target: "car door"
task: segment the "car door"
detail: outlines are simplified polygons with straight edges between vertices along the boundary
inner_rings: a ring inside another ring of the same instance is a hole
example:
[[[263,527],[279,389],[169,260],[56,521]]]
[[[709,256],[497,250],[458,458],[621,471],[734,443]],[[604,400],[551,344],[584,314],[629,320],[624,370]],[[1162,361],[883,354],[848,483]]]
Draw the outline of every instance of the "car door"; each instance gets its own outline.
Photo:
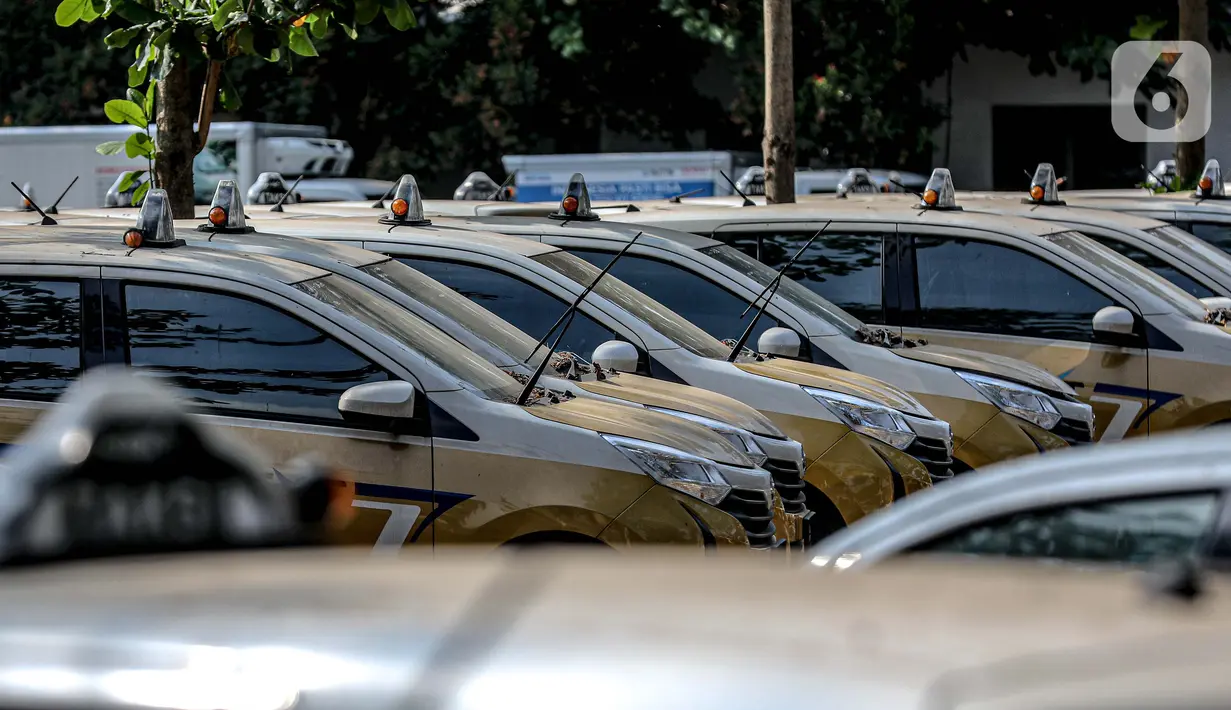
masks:
[[[98,348],[93,346],[87,354],[87,343],[99,344],[99,268],[49,265],[26,265],[0,264],[0,448],[14,444],[88,366],[100,363]]]
[[[374,544],[379,551],[396,551],[404,544],[433,542],[432,521],[457,501],[433,493],[432,450],[425,405],[421,431],[414,435],[386,433],[341,420],[337,400],[348,388],[365,383],[402,379],[414,383],[412,374],[320,316],[291,300],[253,286],[183,274],[104,268],[103,295],[107,358],[169,380],[197,405],[204,418],[268,454],[277,469],[304,455],[317,456],[354,479],[356,517],[347,532],[348,541]]]
[[[1096,413],[1096,440],[1111,440],[1148,433],[1148,415],[1162,403],[1149,391],[1145,325],[1133,303],[1089,283],[1090,278],[1031,244],[1004,241],[984,231],[914,225],[910,233],[901,235],[903,252],[899,264],[904,306],[900,322],[904,334],[937,344],[988,352],[1031,362],[1068,382]],[[1095,313],[1105,306],[1122,306],[1137,316],[1140,333],[1129,343],[1107,343],[1095,334],[1091,323]]]
[[[824,227],[823,231],[784,275],[805,286],[864,322],[879,325],[887,323],[889,312],[897,307],[897,295],[891,282],[886,289],[885,265],[893,259],[893,239],[895,225],[875,223],[803,223],[750,223],[722,225],[711,236],[776,269],[788,261]]]

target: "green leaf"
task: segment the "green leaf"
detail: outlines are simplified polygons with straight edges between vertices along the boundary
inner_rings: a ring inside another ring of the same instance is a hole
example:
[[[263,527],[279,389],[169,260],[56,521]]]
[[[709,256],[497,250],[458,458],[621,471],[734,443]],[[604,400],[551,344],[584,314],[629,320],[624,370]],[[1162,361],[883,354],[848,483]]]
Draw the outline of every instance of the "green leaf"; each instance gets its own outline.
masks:
[[[133,171],[128,171],[122,174],[121,180],[117,186],[117,191],[121,193],[125,192],[132,188],[133,184],[147,171],[144,170],[137,170]]]
[[[127,99],[143,109],[143,113],[144,111],[145,97],[143,93],[137,89],[133,88],[129,88],[126,92]],[[145,114],[148,120],[148,113]]]
[[[380,3],[376,0],[356,0],[355,5],[355,24],[359,26],[366,25],[373,21],[380,12],[381,8]]]
[[[143,129],[149,126],[141,106],[131,101],[122,99],[115,99],[107,102],[104,106],[104,112],[111,121],[118,124],[126,123]]]
[[[63,0],[57,7],[55,14],[55,19],[57,24],[62,27],[68,27],[83,19],[83,14],[87,5],[89,5],[89,0]]]
[[[133,24],[144,24],[158,21],[163,18],[160,14],[140,4],[134,0],[113,0],[112,5],[112,11],[117,14],[122,18]]]
[[[357,31],[350,25],[343,23],[339,23],[339,26],[346,35],[352,40],[357,39],[358,35]]]
[[[151,158],[153,155],[153,144],[149,136],[143,133],[133,133],[124,143],[125,154],[130,158],[136,158],[140,157]]]
[[[104,39],[105,44],[110,48],[114,49],[126,47],[133,39],[140,35],[143,30],[142,26],[131,27],[118,29],[108,34]]]
[[[125,149],[125,141],[107,141],[96,146],[95,150],[98,154],[107,156],[117,154]]]
[[[249,55],[255,54],[254,36],[254,32],[251,26],[243,26],[236,33],[236,46],[241,53]]]
[[[329,17],[327,13],[323,13],[317,15],[310,23],[310,28],[312,36],[319,39],[324,38],[328,30],[328,23]]]
[[[226,24],[229,18],[232,13],[240,10],[240,6],[238,0],[224,0],[218,7],[211,20],[215,31],[221,31]]]
[[[221,89],[219,98],[219,102],[224,109],[228,111],[237,111],[242,105],[242,101],[238,92],[225,71],[221,74]]]
[[[1157,32],[1168,24],[1167,20],[1162,20],[1154,21],[1148,16],[1140,15],[1135,18],[1136,24],[1130,29],[1129,34],[1132,40],[1147,41],[1153,39]]]
[[[391,26],[398,31],[404,31],[416,26],[416,19],[406,0],[397,0],[396,4],[392,7],[385,7],[384,10],[385,15]]]
[[[139,206],[143,201],[146,195],[149,191],[151,187],[151,181],[147,181],[137,186],[132,197],[132,204],[135,206]]]
[[[309,37],[306,29],[302,27],[291,28],[288,41],[288,48],[293,52],[301,56],[313,57],[318,56],[317,52]]]
[[[148,40],[136,49],[136,58],[133,64],[128,68],[128,84],[132,87],[139,86],[145,83],[148,69],[148,64],[152,54],[151,41]]]
[[[157,87],[157,81],[151,81],[145,97],[143,108],[147,117],[154,117],[155,98]]]

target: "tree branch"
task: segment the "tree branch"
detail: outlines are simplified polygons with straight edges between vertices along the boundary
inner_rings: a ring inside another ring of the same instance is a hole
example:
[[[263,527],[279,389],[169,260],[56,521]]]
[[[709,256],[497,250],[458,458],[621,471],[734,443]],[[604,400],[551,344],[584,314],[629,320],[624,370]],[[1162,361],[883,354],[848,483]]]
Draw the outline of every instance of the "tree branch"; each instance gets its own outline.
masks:
[[[223,65],[223,61],[211,60],[208,65],[206,78],[203,88],[198,112],[197,148],[195,152],[199,153],[205,148],[207,143],[218,90],[218,83]]]

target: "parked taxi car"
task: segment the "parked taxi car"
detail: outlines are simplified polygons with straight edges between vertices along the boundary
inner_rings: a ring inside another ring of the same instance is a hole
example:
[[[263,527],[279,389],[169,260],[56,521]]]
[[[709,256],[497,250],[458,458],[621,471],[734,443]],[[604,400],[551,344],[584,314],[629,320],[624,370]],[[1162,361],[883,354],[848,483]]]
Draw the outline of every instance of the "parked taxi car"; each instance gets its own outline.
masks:
[[[0,242],[5,346],[0,442],[12,442],[84,368],[118,362],[171,379],[198,403],[204,416],[282,461],[311,450],[353,475],[356,515],[354,537],[388,550],[407,544],[473,543],[482,546],[545,541],[601,542],[613,546],[658,542],[747,548],[748,538],[740,522],[719,506],[758,504],[771,511],[772,477],[720,434],[678,417],[580,398],[563,400],[539,390],[522,406],[523,385],[413,315],[349,281],[310,266],[267,256],[196,248],[176,239],[164,192],[150,190],[136,228],[106,234],[73,227],[6,228]]]
[[[610,272],[675,311],[717,338],[736,339],[749,323],[743,315],[754,301],[763,302],[769,289],[775,289],[751,339],[759,351],[857,372],[900,386],[953,427],[953,455],[916,448],[908,450],[927,465],[935,477],[943,477],[948,469],[967,471],[1005,459],[1092,441],[1093,413],[1066,384],[1035,366],[977,352],[917,344],[865,325],[858,318],[754,258],[739,249],[739,237],[727,243],[653,224],[623,224],[612,219],[536,219],[500,216],[438,221],[444,225],[486,230],[532,238],[564,249],[600,267],[637,240]],[[832,244],[823,234],[788,273],[825,271],[815,253]],[[782,259],[790,259],[813,235],[801,236],[796,244],[774,245]],[[627,218],[635,221],[642,213],[630,213]]]
[[[805,473],[807,507],[816,514],[811,528],[818,537],[932,482],[926,466],[905,451],[920,438],[933,448],[951,451],[950,428],[907,393],[876,380],[844,371],[799,363],[781,363],[741,353],[730,362],[730,348],[660,304],[608,274],[582,301],[576,319],[561,341],[559,348],[611,369],[710,389],[749,404],[769,417],[783,432],[803,445],[808,467]],[[406,214],[387,227],[374,219],[279,218],[267,228],[278,233],[344,242],[389,255],[458,290],[532,336],[543,336],[564,311],[601,273],[599,269],[556,248],[526,240],[432,225],[421,213],[413,196],[408,195]]]
[[[1024,360],[1065,380],[1094,411],[1097,441],[1231,421],[1231,334],[1211,322],[1217,314],[1184,291],[1113,251],[1061,225],[1014,217],[977,214],[959,208],[947,170],[938,169],[921,203],[907,207],[888,198],[811,201],[798,204],[736,209],[664,210],[653,214],[653,224],[701,234],[736,246],[774,268],[784,259],[783,240],[799,244],[830,224],[811,249],[817,249],[817,269],[792,272],[797,281],[865,321],[889,327],[905,337]]]

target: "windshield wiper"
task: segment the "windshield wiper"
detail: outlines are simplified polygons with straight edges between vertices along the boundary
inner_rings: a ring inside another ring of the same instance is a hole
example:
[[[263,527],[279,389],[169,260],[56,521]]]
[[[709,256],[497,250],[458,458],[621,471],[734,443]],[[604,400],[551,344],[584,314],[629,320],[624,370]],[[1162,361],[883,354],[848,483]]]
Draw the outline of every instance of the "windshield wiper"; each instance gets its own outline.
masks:
[[[744,318],[751,309],[764,299],[752,320],[740,337],[735,343],[727,359],[728,362],[734,362],[745,345],[763,312],[776,292],[784,276],[786,270],[794,264],[819,236],[821,236],[832,222],[828,221],[825,225],[812,236],[787,262],[782,265],[774,277],[740,315],[740,319]]]
[[[551,360],[556,349],[575,316],[580,304],[617,262],[636,242],[644,232],[638,232],[611,260],[586,288],[580,293],[561,316],[543,336],[523,362],[528,363],[556,329],[563,324],[558,335],[550,347],[548,352],[536,368],[534,374],[526,384],[516,404],[524,405],[532,392],[536,383]]]

